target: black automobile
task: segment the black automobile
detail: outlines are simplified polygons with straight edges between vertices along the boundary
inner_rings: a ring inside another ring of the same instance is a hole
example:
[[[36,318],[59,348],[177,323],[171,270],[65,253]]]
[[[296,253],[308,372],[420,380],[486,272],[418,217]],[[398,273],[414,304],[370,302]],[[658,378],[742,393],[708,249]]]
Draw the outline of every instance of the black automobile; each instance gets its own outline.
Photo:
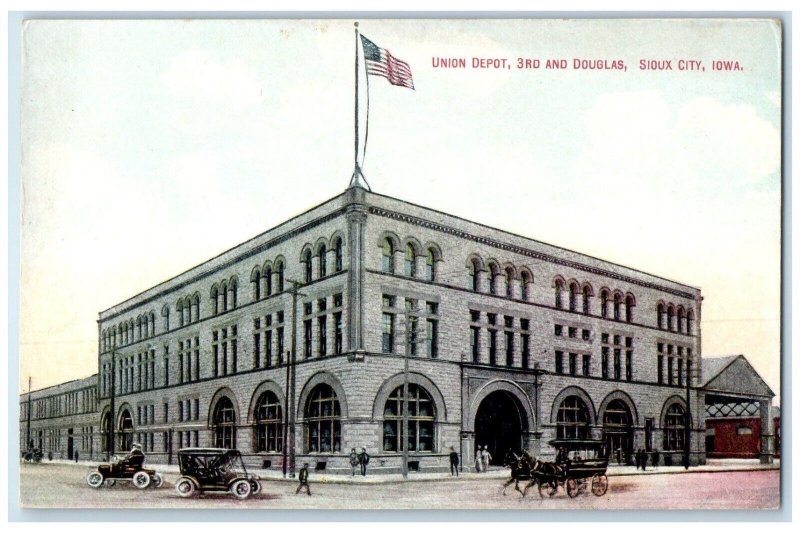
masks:
[[[176,481],[175,486],[177,494],[182,497],[188,498],[199,492],[211,491],[216,492],[228,492],[238,499],[245,499],[261,492],[262,486],[259,477],[248,473],[242,459],[241,453],[237,450],[210,448],[188,448],[179,450],[177,454],[181,477]]]
[[[136,487],[140,489],[145,489],[149,487],[159,488],[163,483],[163,479],[161,475],[153,469],[144,468],[144,455],[140,454],[118,459],[116,458],[112,463],[98,465],[97,470],[91,472],[86,476],[87,484],[93,488],[100,488],[104,484],[109,487],[115,485],[118,480],[130,481]]]

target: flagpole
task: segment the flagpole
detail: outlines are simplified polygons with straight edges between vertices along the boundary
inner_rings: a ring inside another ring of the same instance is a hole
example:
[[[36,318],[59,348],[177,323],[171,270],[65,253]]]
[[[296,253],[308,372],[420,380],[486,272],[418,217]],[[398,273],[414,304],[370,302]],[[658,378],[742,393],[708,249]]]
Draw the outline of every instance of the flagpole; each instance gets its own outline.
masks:
[[[359,37],[358,22],[354,22],[355,36],[355,65],[354,69],[355,75],[355,106],[354,115],[355,117],[354,124],[354,178],[357,182],[359,173],[358,164],[358,147],[359,143],[358,128],[359,117],[358,114],[358,78],[359,80],[358,71],[358,41]]]

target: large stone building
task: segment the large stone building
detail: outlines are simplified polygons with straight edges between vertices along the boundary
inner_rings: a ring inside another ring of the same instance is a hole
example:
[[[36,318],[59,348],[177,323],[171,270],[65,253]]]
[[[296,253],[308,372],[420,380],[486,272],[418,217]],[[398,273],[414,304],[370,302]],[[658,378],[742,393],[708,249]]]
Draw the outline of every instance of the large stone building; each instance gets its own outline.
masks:
[[[705,462],[702,395],[694,388],[700,381],[700,290],[689,286],[368,191],[356,184],[340,195],[208,261],[100,313],[98,323],[98,368],[94,450],[124,450],[135,440],[143,444],[151,462],[170,462],[179,447],[222,446],[239,448],[251,465],[277,469],[294,459],[331,472],[349,470],[349,450],[367,447],[372,471],[397,471],[401,466],[404,363],[409,365],[409,463],[411,470],[446,469],[451,446],[471,465],[476,446],[487,446],[497,462],[510,447],[552,457],[552,440],[606,440],[613,461],[626,461],[633,448],[659,449],[667,460],[681,461],[688,447],[693,464]]]

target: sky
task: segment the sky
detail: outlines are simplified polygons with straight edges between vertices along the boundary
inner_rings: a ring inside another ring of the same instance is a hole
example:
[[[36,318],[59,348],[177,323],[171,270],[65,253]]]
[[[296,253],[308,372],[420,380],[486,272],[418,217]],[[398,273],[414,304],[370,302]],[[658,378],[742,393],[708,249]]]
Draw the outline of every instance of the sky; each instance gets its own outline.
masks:
[[[411,66],[416,90],[394,87],[382,78],[370,78],[369,142],[362,166],[372,190],[698,287],[703,293],[703,356],[743,354],[779,395],[781,150],[780,29],[769,21],[431,20],[360,20],[361,32]],[[20,328],[20,392],[32,375],[34,390],[97,372],[97,313],[188,269],[345,190],[353,170],[354,21],[185,21],[34,21],[23,31]],[[464,58],[470,68],[473,58],[507,58],[510,69],[434,69],[433,58]],[[628,70],[574,70],[574,59],[622,61]],[[672,70],[639,70],[640,60],[671,61]],[[705,71],[678,71],[679,59],[701,61]],[[737,61],[741,71],[713,71],[712,61]],[[541,60],[539,69],[516,69],[517,58]],[[364,132],[366,88],[361,65],[361,128]],[[545,69],[546,60],[567,60],[568,69]]]

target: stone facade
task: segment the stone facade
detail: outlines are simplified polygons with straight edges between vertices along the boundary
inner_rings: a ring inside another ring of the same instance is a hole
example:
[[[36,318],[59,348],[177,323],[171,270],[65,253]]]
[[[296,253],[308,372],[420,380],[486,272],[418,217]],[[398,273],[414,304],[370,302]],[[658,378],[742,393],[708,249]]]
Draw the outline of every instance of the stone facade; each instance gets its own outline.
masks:
[[[451,446],[471,466],[476,445],[488,445],[495,456],[511,447],[550,457],[555,453],[550,441],[567,436],[606,441],[621,450],[620,461],[635,448],[677,448],[661,456],[683,457],[685,433],[674,423],[686,407],[686,371],[691,361],[691,384],[699,383],[701,295],[698,289],[351,186],[346,192],[180,275],[100,313],[98,324],[98,363],[95,449],[120,450],[134,440],[143,442],[151,462],[170,462],[179,447],[236,445],[252,466],[282,468],[296,450],[295,464],[306,462],[325,472],[350,471],[348,452],[365,447],[372,457],[369,470],[390,472],[401,469],[399,406],[406,362],[409,369],[411,469],[425,471],[447,468]],[[692,423],[690,453],[694,464],[704,462],[702,415],[697,391],[689,394]],[[287,366],[295,343],[295,364]],[[282,428],[294,427],[284,440]]]

